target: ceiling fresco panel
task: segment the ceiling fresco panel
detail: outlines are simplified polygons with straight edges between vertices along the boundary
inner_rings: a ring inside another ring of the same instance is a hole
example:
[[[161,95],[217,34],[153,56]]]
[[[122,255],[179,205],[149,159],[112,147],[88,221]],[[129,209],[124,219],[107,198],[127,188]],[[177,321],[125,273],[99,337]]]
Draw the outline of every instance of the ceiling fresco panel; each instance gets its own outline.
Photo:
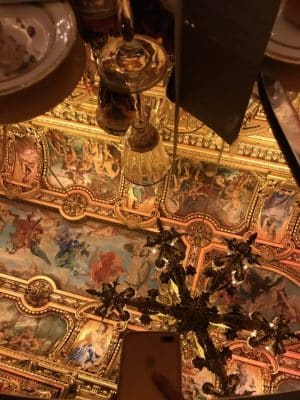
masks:
[[[63,397],[67,394],[67,390],[60,384],[55,384],[55,382],[43,379],[39,379],[35,376],[29,373],[25,374],[23,371],[11,368],[7,368],[6,366],[0,365],[0,393],[13,395],[18,396],[30,397],[32,396],[46,399]]]
[[[252,204],[259,186],[259,180],[255,175],[246,170],[239,170],[210,163],[201,161],[194,158],[183,157],[177,159],[176,166],[176,172],[172,175],[168,191],[165,202],[165,210],[168,217],[173,217],[179,220],[186,220],[201,216],[204,213],[208,215],[217,226],[227,229],[238,231],[245,228],[250,217]]]
[[[143,246],[146,240],[146,236],[130,230],[90,220],[78,225],[66,221],[55,212],[35,208],[31,205],[11,202],[1,199],[0,268],[0,272],[28,279],[36,275],[45,275],[53,278],[57,285],[65,290],[87,296],[86,289],[98,289],[102,283],[109,283],[118,278],[124,288],[130,285],[136,288],[139,294],[143,295],[151,288],[156,286],[154,263],[155,255],[148,249]]]
[[[223,309],[227,309],[234,303],[239,304],[246,313],[250,314],[257,311],[261,313],[268,320],[282,313],[290,320],[290,324],[293,331],[300,331],[300,304],[299,300],[300,292],[300,276],[296,277],[291,273],[286,272],[284,266],[281,271],[276,264],[276,266],[265,264],[254,268],[255,280],[249,279],[237,286],[237,290],[234,294],[230,294],[225,290],[220,290],[215,297],[213,294],[213,300],[217,306]],[[209,279],[206,279],[202,276],[198,284],[198,290],[203,290],[209,283]],[[269,288],[265,288],[262,279],[268,278]],[[211,265],[210,261],[207,266]]]
[[[0,323],[0,333],[1,339],[0,346],[5,347],[20,352],[44,356],[52,352],[58,344],[65,336],[67,332],[67,323],[60,315],[50,314],[40,318],[34,318],[21,313],[13,302],[2,300],[0,303],[1,318]]]
[[[111,201],[117,197],[119,191],[120,181],[120,152],[116,145],[106,141],[67,135],[61,132],[53,130],[48,130],[46,137],[49,150],[49,156],[47,186],[56,190],[65,191],[73,186],[82,186],[91,191],[95,197],[109,201]]]
[[[42,181],[46,174],[47,168],[47,146],[42,133],[30,127],[22,128],[14,126],[11,130],[3,129],[3,138],[2,145],[4,150],[3,159],[1,165],[1,188],[9,195],[19,195],[25,198],[30,198],[39,190]]]
[[[2,373],[2,368],[17,368],[22,379],[31,374],[35,383],[50,377],[61,383],[59,388],[50,385],[54,396],[65,396],[64,387],[74,386],[80,399],[90,398],[106,400],[115,389],[118,376],[122,336],[127,330],[144,329],[133,311],[129,324],[118,324],[114,314],[103,320],[95,315],[97,304],[88,294],[86,289],[99,289],[103,283],[112,283],[117,277],[123,288],[133,285],[139,295],[145,295],[148,289],[157,287],[155,264],[156,255],[144,246],[147,236],[154,233],[158,216],[166,227],[174,226],[185,235],[183,239],[187,246],[186,263],[197,267],[197,274],[189,282],[191,289],[202,291],[208,283],[202,272],[208,263],[225,252],[224,238],[247,239],[251,233],[259,233],[253,250],[262,256],[262,266],[253,269],[257,274],[256,296],[251,300],[251,285],[246,282],[238,287],[234,298],[226,293],[215,299],[219,307],[229,307],[235,299],[247,313],[260,309],[268,319],[283,311],[291,321],[293,328],[299,331],[300,238],[299,195],[282,154],[270,130],[261,106],[256,100],[250,102],[239,139],[233,146],[224,145],[219,137],[202,123],[180,110],[181,125],[174,171],[162,182],[151,187],[139,187],[127,181],[121,174],[120,155],[124,144],[122,139],[107,134],[98,126],[95,117],[98,98],[80,82],[77,89],[60,105],[32,121],[2,128],[0,154],[1,167],[0,232],[0,392],[8,379]],[[277,360],[265,349],[253,350],[247,344],[244,336],[232,344],[233,360],[227,368],[240,374],[239,394],[281,390],[279,384],[298,375],[299,342],[288,343],[288,352]],[[163,103],[164,89],[160,86],[148,92],[148,102],[159,111],[155,123],[163,137],[165,148],[173,156],[173,105]],[[191,362],[192,356],[184,346],[183,369],[183,390],[187,400],[196,400],[204,398],[200,388],[203,381],[214,381],[206,369],[200,372],[194,369]],[[269,278],[270,288],[263,294],[258,291],[262,278]],[[162,287],[162,296],[170,301],[170,293]],[[54,325],[59,327],[56,337],[51,329]],[[216,332],[215,340],[226,340]],[[42,396],[43,392],[31,392]]]
[[[276,377],[276,378],[272,384],[274,388],[274,391],[281,393],[284,393],[297,390],[300,390],[300,378],[290,375],[286,374]]]
[[[99,369],[107,364],[108,360],[105,356],[107,352],[114,333],[114,330],[112,325],[96,321],[88,321],[83,326],[67,354],[67,360],[74,365],[79,366],[84,370],[92,370],[99,373]]]
[[[260,209],[256,225],[254,229],[258,232],[258,238],[273,243],[282,243],[289,232],[289,228],[290,222],[294,222],[296,215],[299,215],[299,209],[296,200],[297,192],[295,187],[293,191],[289,190],[285,190],[284,187],[275,189],[259,203]]]

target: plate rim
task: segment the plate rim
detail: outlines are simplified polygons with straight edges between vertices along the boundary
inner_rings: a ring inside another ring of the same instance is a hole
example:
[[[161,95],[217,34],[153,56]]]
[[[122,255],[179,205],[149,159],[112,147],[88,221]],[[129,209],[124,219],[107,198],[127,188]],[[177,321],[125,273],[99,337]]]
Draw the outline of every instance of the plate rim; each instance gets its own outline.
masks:
[[[272,33],[271,35],[265,50],[265,55],[275,60],[291,64],[298,65],[300,64],[300,48],[293,48],[291,49],[295,52],[299,52],[299,56],[297,56],[297,58],[292,55],[289,56],[289,55],[285,52],[292,48],[291,46],[285,45],[282,43],[272,38]],[[278,20],[280,20],[284,19],[285,23],[289,24],[290,25],[294,28],[294,26],[284,17],[282,13],[278,15]],[[274,24],[273,31],[276,26],[277,21],[276,20]],[[300,42],[300,27],[299,30],[299,40]]]
[[[291,56],[287,56],[284,54],[280,54],[269,48],[270,46],[268,45],[265,52],[265,56],[267,56],[275,60],[291,64],[296,65],[300,65],[300,49],[299,52],[299,57],[297,58],[295,58]],[[274,42],[276,46],[284,47],[283,48],[285,49],[286,47],[281,45]]]
[[[50,20],[55,24],[55,20],[53,20],[53,14],[46,9],[50,7],[50,9],[56,6],[62,6],[65,12],[66,19],[70,24],[70,35],[65,47],[62,50],[57,56],[54,61],[54,62],[49,65],[47,69],[43,69],[37,74],[39,75],[34,75],[29,78],[25,79],[23,83],[11,86],[8,88],[1,90],[1,83],[0,86],[0,96],[5,96],[17,92],[33,85],[37,83],[46,77],[56,69],[69,54],[74,43],[76,39],[76,35],[77,29],[76,19],[75,15],[71,6],[68,2],[64,1],[56,1],[49,3],[40,3],[39,5],[34,3],[27,4],[22,4],[18,5],[22,7],[29,7],[40,8],[44,9]],[[45,61],[48,57],[44,57],[38,65],[40,67]],[[34,68],[27,72],[28,74],[32,75],[36,68]],[[4,7],[13,7],[17,6],[17,5],[1,5]],[[56,31],[54,42],[57,36],[57,32]],[[26,73],[23,75],[26,76]]]

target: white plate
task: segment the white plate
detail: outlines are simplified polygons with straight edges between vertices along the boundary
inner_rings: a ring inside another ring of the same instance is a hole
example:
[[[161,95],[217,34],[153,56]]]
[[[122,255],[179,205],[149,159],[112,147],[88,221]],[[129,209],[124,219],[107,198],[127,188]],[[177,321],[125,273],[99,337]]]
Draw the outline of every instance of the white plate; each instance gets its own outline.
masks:
[[[300,64],[300,29],[292,24],[280,13],[277,18],[274,25],[272,34],[266,49],[266,55],[274,59],[285,62],[296,64]]]
[[[66,2],[56,2],[42,3],[39,5],[27,5],[23,4],[15,5],[0,5],[0,95],[5,95],[23,89],[36,83],[47,76],[50,73],[62,62],[69,52],[76,38],[76,23],[74,15],[70,5]]]

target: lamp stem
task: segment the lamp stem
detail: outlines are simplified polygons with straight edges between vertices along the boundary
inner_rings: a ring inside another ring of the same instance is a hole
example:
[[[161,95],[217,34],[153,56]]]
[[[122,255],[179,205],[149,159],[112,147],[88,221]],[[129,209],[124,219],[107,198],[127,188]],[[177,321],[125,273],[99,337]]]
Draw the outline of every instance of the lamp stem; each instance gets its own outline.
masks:
[[[145,118],[144,111],[143,99],[141,97],[140,93],[135,93],[134,95],[133,93],[135,103],[135,107],[137,116],[137,119],[141,121],[141,122],[144,121]]]
[[[119,23],[120,33],[123,38],[124,42],[129,42],[133,40],[134,34],[134,29],[132,12],[130,2],[129,0],[117,0],[117,4],[118,16]]]

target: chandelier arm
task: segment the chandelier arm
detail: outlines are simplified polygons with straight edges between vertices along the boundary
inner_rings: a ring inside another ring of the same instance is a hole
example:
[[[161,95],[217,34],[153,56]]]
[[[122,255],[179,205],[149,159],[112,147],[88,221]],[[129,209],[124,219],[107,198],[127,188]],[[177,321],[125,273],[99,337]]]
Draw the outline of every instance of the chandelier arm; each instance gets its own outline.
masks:
[[[219,396],[230,396],[234,390],[230,383],[230,379],[226,371],[226,365],[227,359],[231,356],[231,352],[221,351],[216,348],[210,336],[207,331],[202,330],[196,332],[196,336],[199,343],[202,347],[204,351],[205,356],[205,360],[202,361],[199,357],[194,362],[195,367],[201,370],[204,366],[216,375],[219,380],[220,390],[216,392],[212,393],[210,388],[208,394],[214,394]]]
[[[173,321],[169,327],[185,337],[193,333],[197,342],[203,349],[204,357],[198,356],[193,359],[194,366],[201,370],[204,366],[215,374],[219,382],[217,386],[209,382],[204,383],[202,387],[203,392],[219,397],[234,397],[238,379],[238,375],[227,375],[227,361],[231,356],[231,351],[224,340],[223,348],[213,342],[212,331],[215,324],[222,327],[227,340],[234,340],[242,332],[250,332],[247,342],[249,346],[264,346],[276,355],[285,353],[284,341],[288,339],[300,339],[299,335],[292,332],[289,326],[289,322],[284,315],[284,310],[269,321],[259,311],[248,315],[242,307],[236,303],[231,305],[229,311],[220,310],[217,305],[213,303],[212,295],[225,289],[231,296],[238,295],[237,287],[247,280],[255,293],[251,297],[252,301],[260,294],[271,289],[279,281],[261,277],[253,271],[252,266],[259,265],[258,256],[252,252],[252,246],[256,237],[255,233],[245,241],[239,241],[235,238],[226,240],[229,255],[215,259],[213,268],[208,270],[207,276],[214,283],[207,286],[206,290],[198,294],[191,294],[188,288],[186,276],[196,274],[195,268],[190,265],[185,268],[183,264],[186,248],[182,238],[182,233],[177,232],[175,228],[168,230],[164,229],[160,220],[158,220],[159,231],[156,237],[147,238],[146,246],[159,250],[155,266],[160,273],[158,278],[162,284],[169,285],[171,303],[164,303],[159,289],[150,289],[147,296],[141,297],[136,297],[136,291],[130,287],[118,293],[118,281],[108,284],[103,284],[100,291],[89,289],[89,293],[99,298],[99,307],[95,314],[102,316],[109,316],[113,310],[117,310],[120,320],[129,320],[130,314],[127,308],[133,308],[141,312],[140,321],[145,324],[151,324],[151,315],[160,315],[162,325],[167,320]]]

